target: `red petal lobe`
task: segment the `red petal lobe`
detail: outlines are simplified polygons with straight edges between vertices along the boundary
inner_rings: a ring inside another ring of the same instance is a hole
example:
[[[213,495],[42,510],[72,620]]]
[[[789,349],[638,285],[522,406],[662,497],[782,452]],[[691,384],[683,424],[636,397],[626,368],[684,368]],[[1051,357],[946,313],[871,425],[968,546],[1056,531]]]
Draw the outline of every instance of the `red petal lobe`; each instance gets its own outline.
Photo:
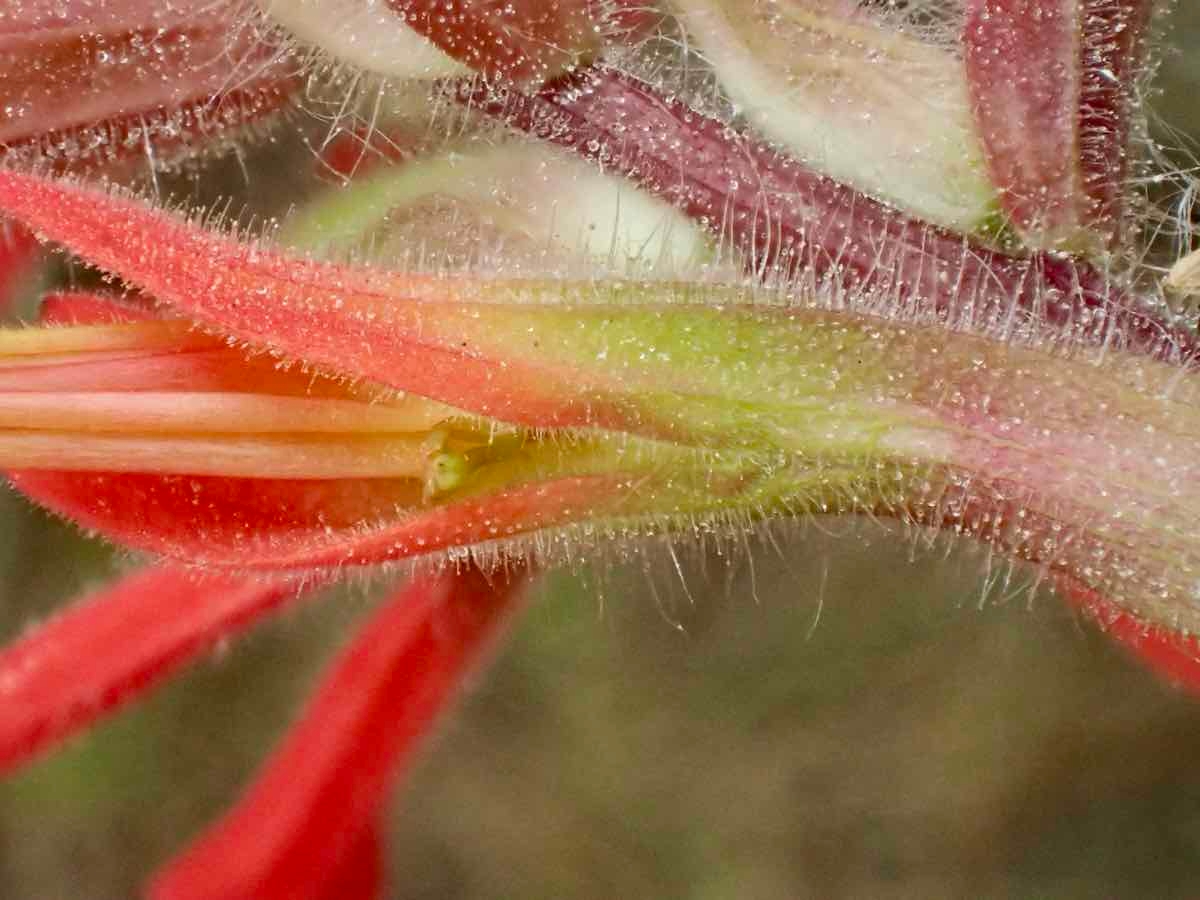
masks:
[[[324,900],[347,875],[347,863],[360,852],[365,835],[375,824],[391,783],[412,761],[414,753],[510,615],[521,579],[498,574],[492,582],[476,570],[420,577],[396,593],[335,662],[309,708],[233,811],[155,878],[147,894],[156,900]]]
[[[90,596],[0,651],[0,770],[12,769],[52,744],[89,725],[145,691],[222,638],[237,633],[298,594],[299,586],[293,581],[200,576],[174,566],[146,569]]]

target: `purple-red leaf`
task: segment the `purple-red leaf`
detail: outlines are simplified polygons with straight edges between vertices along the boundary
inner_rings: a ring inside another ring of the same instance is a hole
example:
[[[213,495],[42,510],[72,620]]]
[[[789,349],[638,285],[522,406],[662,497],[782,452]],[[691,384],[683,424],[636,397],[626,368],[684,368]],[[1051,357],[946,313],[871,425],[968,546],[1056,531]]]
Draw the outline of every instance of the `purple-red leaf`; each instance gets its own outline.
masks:
[[[92,595],[32,630],[0,652],[0,769],[7,770],[26,761],[52,743],[94,723],[99,718],[141,694],[218,641],[243,630],[258,619],[299,595],[302,586],[294,580],[258,580],[225,576],[207,577],[179,568],[167,566],[144,570]]]
[[[1040,246],[1079,249],[1112,246],[1120,234],[1131,104],[1151,5],[1147,0],[968,0],[963,41],[973,110],[993,179],[1000,191],[1005,212],[1030,242]]]
[[[388,601],[335,662],[308,709],[235,809],[155,878],[148,892],[152,900],[323,900],[354,895],[333,893],[333,885],[349,876],[349,868],[367,849],[391,783],[411,765],[414,755],[511,614],[523,577],[497,572],[490,578],[474,569],[417,578]]]
[[[0,120],[0,157],[37,162],[59,169],[99,165],[134,156],[170,155],[198,142],[211,140],[281,108],[298,83],[293,66],[264,41],[248,21],[246,6],[236,0],[103,0],[24,0],[0,13]]]

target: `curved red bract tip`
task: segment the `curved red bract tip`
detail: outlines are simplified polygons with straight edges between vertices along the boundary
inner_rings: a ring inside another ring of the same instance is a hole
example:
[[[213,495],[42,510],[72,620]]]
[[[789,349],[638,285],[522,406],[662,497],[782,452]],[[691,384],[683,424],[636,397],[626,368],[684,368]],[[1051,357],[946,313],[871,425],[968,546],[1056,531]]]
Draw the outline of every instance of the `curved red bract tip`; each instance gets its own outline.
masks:
[[[1114,640],[1131,651],[1152,671],[1181,690],[1200,698],[1200,638],[1191,634],[1184,634],[1148,624],[1095,592],[1072,581],[1062,581],[1059,586],[1072,604],[1093,620]]]
[[[524,577],[500,572],[490,577],[475,569],[419,577],[397,592],[335,662],[303,717],[287,736],[236,808],[154,879],[148,891],[149,900],[323,900],[354,895],[332,893],[350,874],[347,867],[362,853],[394,778],[408,767],[424,739],[511,614]]]
[[[252,623],[300,594],[301,586],[291,579],[258,580],[228,576],[204,577],[181,568],[166,566],[147,569],[89,596],[0,651],[0,770],[11,769],[141,694],[220,640],[249,627]]]

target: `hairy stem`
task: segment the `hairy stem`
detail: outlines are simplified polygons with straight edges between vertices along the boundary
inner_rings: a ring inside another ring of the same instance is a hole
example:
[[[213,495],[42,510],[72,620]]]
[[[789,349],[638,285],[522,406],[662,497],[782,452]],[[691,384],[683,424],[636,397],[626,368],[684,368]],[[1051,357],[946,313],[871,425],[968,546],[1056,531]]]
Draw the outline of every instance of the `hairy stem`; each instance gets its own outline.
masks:
[[[1028,323],[1051,327],[1068,340],[1130,347],[1162,359],[1191,358],[1200,347],[1194,332],[1165,322],[1148,303],[1082,260],[1047,252],[1014,256],[914,218],[831,179],[641,81],[601,64],[555,81],[536,93],[472,86],[459,88],[459,99],[541,139],[563,146],[626,176],[704,224],[761,277],[792,283],[795,279],[852,293],[869,292],[956,326],[1018,332]]]

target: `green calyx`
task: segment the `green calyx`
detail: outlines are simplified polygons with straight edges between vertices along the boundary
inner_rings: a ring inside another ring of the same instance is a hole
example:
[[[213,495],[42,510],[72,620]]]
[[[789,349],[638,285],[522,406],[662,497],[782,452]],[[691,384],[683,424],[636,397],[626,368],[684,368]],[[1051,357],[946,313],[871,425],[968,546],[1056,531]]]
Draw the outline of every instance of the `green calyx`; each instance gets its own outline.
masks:
[[[434,506],[486,496],[520,486],[599,475],[609,486],[571,521],[673,528],[810,513],[866,511],[969,534],[1060,576],[1079,580],[1147,619],[1174,627],[1200,627],[1200,545],[1194,527],[1200,501],[1192,449],[1200,438],[1200,383],[1193,372],[1119,352],[1075,355],[854,309],[822,309],[803,297],[765,297],[753,288],[665,280],[652,266],[640,277],[618,277],[590,257],[604,278],[540,277],[536,267],[514,277],[448,277],[437,282],[438,297],[405,306],[395,321],[426,344],[487,365],[489,396],[467,411],[485,422],[427,493]],[[438,190],[451,191],[448,170],[421,163],[399,168],[396,193],[343,193],[312,208],[305,220],[326,235],[389,227],[380,210],[412,202],[424,171]],[[475,394],[462,390],[437,400],[469,407]],[[601,228],[620,231],[610,218]]]

